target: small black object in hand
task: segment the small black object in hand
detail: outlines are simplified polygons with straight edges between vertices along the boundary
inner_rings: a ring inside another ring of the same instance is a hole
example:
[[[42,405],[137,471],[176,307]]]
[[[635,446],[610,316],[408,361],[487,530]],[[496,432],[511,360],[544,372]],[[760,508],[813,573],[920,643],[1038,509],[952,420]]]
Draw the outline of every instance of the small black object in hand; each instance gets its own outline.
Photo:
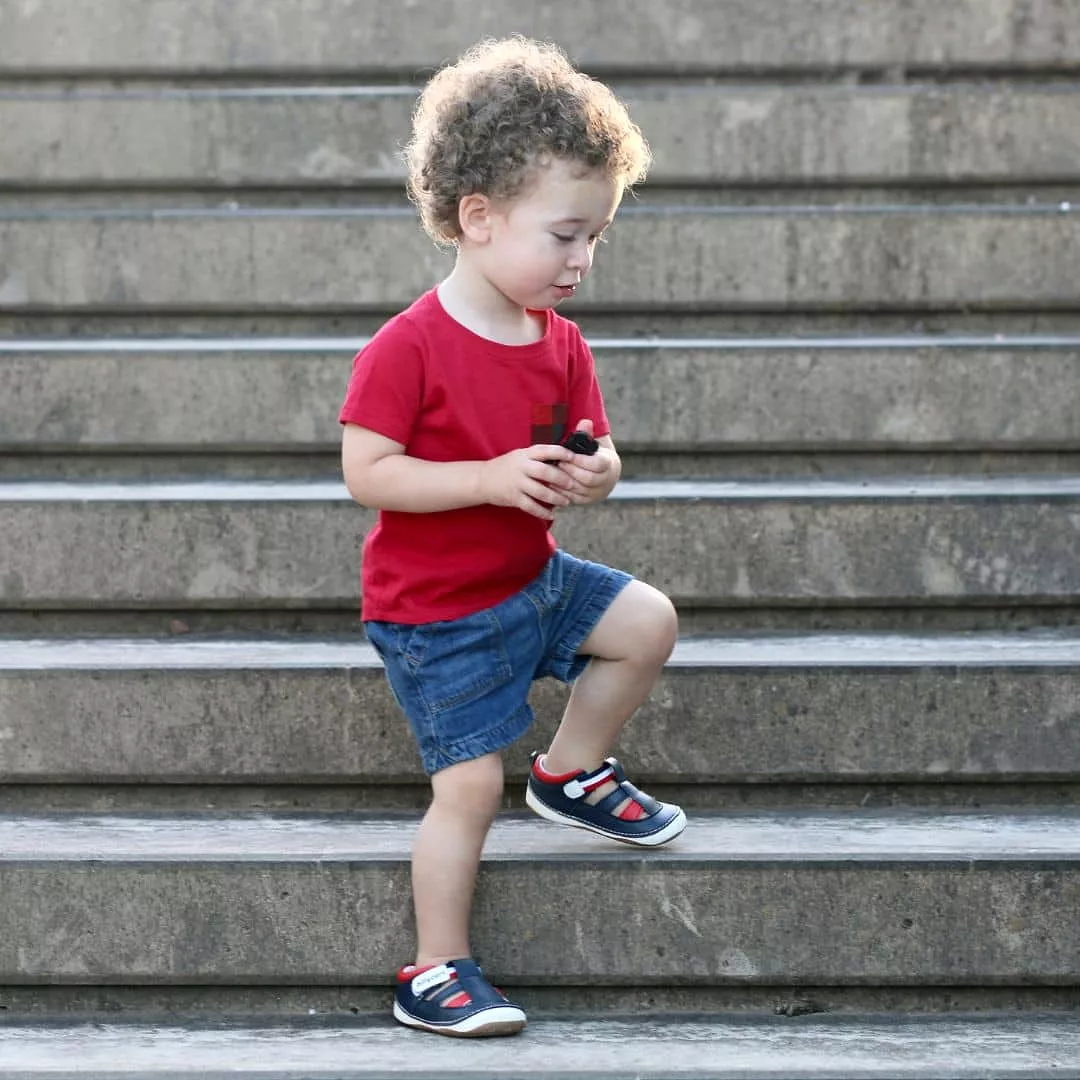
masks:
[[[579,430],[573,432],[560,444],[573,452],[589,456],[594,455],[599,448],[599,443],[585,432]]]
[[[574,452],[588,456],[594,455],[599,448],[599,443],[585,432],[579,430],[573,432],[564,439],[560,445]],[[559,465],[557,460],[549,460],[544,463],[551,465]]]

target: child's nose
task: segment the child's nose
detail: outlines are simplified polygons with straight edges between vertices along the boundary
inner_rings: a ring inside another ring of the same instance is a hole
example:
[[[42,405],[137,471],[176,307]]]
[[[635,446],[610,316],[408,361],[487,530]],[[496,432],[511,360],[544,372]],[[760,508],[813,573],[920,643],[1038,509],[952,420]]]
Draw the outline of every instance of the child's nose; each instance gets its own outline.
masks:
[[[584,273],[590,269],[592,261],[593,253],[590,245],[584,244],[582,245],[575,245],[568,261],[568,266],[572,269],[579,270]]]

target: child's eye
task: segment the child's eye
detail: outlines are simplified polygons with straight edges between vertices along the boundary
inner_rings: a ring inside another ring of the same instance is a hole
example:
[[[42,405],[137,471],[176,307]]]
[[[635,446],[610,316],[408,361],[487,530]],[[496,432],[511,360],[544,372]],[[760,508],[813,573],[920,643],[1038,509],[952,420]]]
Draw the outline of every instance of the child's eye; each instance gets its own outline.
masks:
[[[593,234],[588,237],[588,244],[592,245],[596,243],[606,243],[607,239],[604,233]],[[562,243],[571,243],[575,241],[576,235],[564,235],[556,233],[552,233],[553,237],[558,241]]]

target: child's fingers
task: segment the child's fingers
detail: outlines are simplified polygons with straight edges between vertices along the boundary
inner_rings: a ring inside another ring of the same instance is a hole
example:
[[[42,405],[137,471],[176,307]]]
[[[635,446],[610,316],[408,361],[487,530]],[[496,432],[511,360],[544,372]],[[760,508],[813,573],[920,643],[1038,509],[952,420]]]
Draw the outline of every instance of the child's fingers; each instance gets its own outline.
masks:
[[[570,503],[570,497],[542,486],[539,493],[523,492],[518,504],[518,508],[533,516],[550,521],[555,519],[555,512]]]
[[[577,461],[561,463],[559,467],[561,472],[575,483],[589,487],[603,483],[603,479],[611,465],[603,465],[598,467],[592,464],[592,459],[586,458],[585,460],[591,462],[589,466],[579,465]]]
[[[581,455],[575,455],[570,464],[586,473],[593,474],[601,474],[606,472],[611,468],[610,461],[603,457],[598,455],[591,456]]]
[[[522,494],[525,498],[558,508],[567,505],[569,501],[569,495],[564,485],[554,486],[542,481],[530,481],[523,485]]]
[[[529,463],[526,470],[527,476],[532,479],[551,486],[557,489],[566,488],[571,485],[572,481],[568,474],[562,470],[567,463],[562,461],[556,462],[544,460],[534,460]]]
[[[555,444],[537,444],[527,448],[526,452],[529,458],[539,461],[545,461],[562,462],[570,460],[576,456],[565,447]]]

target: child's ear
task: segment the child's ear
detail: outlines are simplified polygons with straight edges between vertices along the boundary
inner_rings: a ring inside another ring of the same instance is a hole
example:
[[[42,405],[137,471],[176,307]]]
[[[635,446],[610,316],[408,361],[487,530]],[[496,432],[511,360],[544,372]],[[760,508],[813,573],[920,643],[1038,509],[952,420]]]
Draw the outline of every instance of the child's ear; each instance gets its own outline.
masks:
[[[458,207],[458,213],[461,236],[475,243],[484,243],[490,238],[492,209],[491,199],[482,193],[472,193],[461,198]]]

